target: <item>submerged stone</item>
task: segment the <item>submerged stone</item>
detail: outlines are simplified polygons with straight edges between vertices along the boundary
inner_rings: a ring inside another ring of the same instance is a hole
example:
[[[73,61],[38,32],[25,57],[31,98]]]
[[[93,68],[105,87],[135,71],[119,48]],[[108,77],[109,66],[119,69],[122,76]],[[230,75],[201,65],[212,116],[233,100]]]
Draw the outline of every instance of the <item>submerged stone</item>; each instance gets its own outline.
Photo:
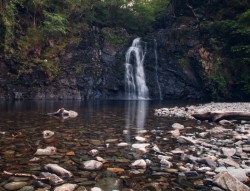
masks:
[[[12,182],[5,184],[4,187],[6,190],[10,191],[19,189],[27,185],[27,182]]]

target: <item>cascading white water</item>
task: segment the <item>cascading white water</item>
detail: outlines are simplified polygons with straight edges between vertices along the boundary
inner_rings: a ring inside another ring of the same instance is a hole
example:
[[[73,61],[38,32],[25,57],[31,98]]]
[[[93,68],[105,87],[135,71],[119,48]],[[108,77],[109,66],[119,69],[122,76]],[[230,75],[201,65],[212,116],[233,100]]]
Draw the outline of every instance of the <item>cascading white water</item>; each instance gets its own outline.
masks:
[[[155,38],[154,40],[154,47],[155,61],[155,66],[156,80],[158,88],[159,94],[159,99],[162,100],[162,94],[160,85],[158,75],[158,61],[157,46],[157,42]]]
[[[148,94],[148,88],[145,81],[144,65],[143,67],[146,50],[146,44],[144,50],[143,49],[140,38],[136,38],[133,42],[131,47],[127,50],[126,54],[125,73],[125,87],[126,99],[133,100],[133,99],[137,99],[142,100],[149,99]],[[130,59],[133,58],[135,59]],[[132,62],[134,61],[135,63]]]

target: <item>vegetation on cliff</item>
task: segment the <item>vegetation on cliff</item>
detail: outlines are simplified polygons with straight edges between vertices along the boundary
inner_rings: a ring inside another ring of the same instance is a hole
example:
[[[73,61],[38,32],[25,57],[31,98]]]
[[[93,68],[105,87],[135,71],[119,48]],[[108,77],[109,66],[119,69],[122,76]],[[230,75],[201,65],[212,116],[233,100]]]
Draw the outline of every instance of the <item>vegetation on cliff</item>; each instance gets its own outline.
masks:
[[[167,23],[172,23],[182,21],[179,17],[191,18],[196,21],[195,25],[199,28],[200,33],[199,37],[207,51],[212,55],[210,60],[213,65],[211,75],[207,76],[214,98],[231,98],[231,92],[238,91],[240,96],[246,97],[250,97],[250,79],[249,75],[250,69],[250,27],[249,23],[250,17],[250,3],[246,0],[219,0],[207,1],[185,0],[69,0],[2,0],[0,3],[0,61],[7,63],[11,69],[6,73],[8,77],[17,78],[22,75],[32,74],[35,71],[40,71],[44,73],[49,81],[53,79],[65,68],[61,58],[65,55],[68,46],[78,44],[90,38],[98,38],[98,41],[93,39],[93,46],[99,47],[105,39],[106,43],[116,46],[120,46],[126,44],[127,40],[125,36],[119,36],[124,29],[129,33],[143,36],[149,32],[157,32],[160,28],[164,28]],[[76,61],[75,66],[78,73],[82,71],[83,67]],[[183,30],[183,38],[187,38],[185,35]],[[183,61],[186,57],[179,59]]]

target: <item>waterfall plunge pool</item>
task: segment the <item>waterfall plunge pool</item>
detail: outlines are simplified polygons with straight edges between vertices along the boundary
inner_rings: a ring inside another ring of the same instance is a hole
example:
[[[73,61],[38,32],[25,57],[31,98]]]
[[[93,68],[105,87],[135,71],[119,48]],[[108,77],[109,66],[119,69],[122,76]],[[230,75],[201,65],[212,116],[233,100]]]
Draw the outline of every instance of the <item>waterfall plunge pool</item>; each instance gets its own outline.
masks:
[[[50,101],[41,102],[30,101],[26,102],[19,101],[7,103],[0,102],[0,114],[1,118],[0,123],[0,170],[15,173],[26,173],[33,174],[39,177],[40,173],[44,171],[44,165],[51,163],[57,164],[71,172],[74,176],[64,181],[66,182],[83,186],[88,190],[103,183],[103,189],[110,190],[104,186],[111,186],[113,178],[120,180],[119,190],[187,190],[209,190],[209,185],[197,185],[197,181],[203,182],[204,175],[202,174],[192,179],[183,178],[179,169],[183,162],[182,155],[174,155],[170,152],[177,149],[190,152],[194,148],[188,144],[181,144],[171,137],[168,131],[172,130],[172,124],[177,122],[187,127],[193,127],[197,126],[196,122],[192,120],[180,119],[154,116],[154,109],[165,107],[184,106],[190,103],[170,102],[148,101],[138,100],[140,101],[95,101],[91,102],[71,101],[60,101],[56,102]],[[78,117],[73,119],[60,120],[43,114],[55,111],[61,107],[79,112]],[[106,160],[101,169],[97,170],[88,170],[84,169],[82,164],[86,161],[91,160],[96,160],[96,156],[91,156],[88,151],[95,149],[99,151],[98,156]],[[159,147],[159,153],[152,151],[145,153],[136,151],[130,146],[141,142],[138,137],[146,138],[142,142],[152,144],[150,145]],[[48,146],[56,147],[56,153],[50,156],[35,156],[34,154],[38,148],[44,148]],[[171,161],[172,165],[170,169],[160,163],[160,159],[158,158],[161,153],[170,153],[172,157]],[[138,159],[142,159],[150,161],[150,165],[145,169],[131,167],[131,164]],[[49,139],[44,139],[41,132],[48,130],[55,132],[55,135]],[[0,185],[4,185],[11,181],[7,175],[0,175]],[[190,135],[198,132],[197,128],[182,130],[182,135]],[[36,183],[37,181],[31,178],[27,183],[38,189],[40,184]],[[44,184],[51,190],[56,186],[45,182]],[[127,146],[119,147],[118,143],[127,143]],[[39,160],[31,162],[34,157],[40,158]],[[108,182],[100,183],[104,178]],[[109,169],[120,169],[115,172]],[[199,126],[209,126],[204,123]]]

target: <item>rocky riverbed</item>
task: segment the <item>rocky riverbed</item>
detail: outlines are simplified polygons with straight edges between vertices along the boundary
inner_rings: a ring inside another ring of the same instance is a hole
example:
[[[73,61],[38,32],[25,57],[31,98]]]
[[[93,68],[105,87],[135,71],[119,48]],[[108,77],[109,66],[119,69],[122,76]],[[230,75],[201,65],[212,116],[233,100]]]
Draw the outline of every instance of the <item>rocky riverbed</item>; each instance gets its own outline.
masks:
[[[62,122],[47,116],[32,116],[32,120],[27,119],[17,124],[25,128],[14,128],[12,121],[6,116],[6,123],[0,122],[0,140],[1,144],[0,149],[1,165],[0,190],[39,191],[51,190],[58,191],[104,191],[115,190],[126,191],[153,190],[158,191],[169,190],[184,191],[209,190],[218,191],[222,190],[239,191],[249,191],[250,155],[250,121],[221,121],[217,123],[206,121],[197,121],[183,112],[190,113],[197,108],[209,110],[227,108],[247,111],[249,103],[229,104],[223,103],[217,104],[211,103],[206,105],[167,108],[155,111],[155,116],[146,121],[145,128],[141,129],[131,124],[126,128],[119,127],[123,122],[122,117],[116,114],[120,112],[100,113],[94,117],[94,121],[88,121],[84,126],[81,114],[75,119]],[[159,117],[158,111],[176,111],[165,117]],[[160,121],[156,126],[154,121]],[[42,118],[37,124],[38,117]]]

